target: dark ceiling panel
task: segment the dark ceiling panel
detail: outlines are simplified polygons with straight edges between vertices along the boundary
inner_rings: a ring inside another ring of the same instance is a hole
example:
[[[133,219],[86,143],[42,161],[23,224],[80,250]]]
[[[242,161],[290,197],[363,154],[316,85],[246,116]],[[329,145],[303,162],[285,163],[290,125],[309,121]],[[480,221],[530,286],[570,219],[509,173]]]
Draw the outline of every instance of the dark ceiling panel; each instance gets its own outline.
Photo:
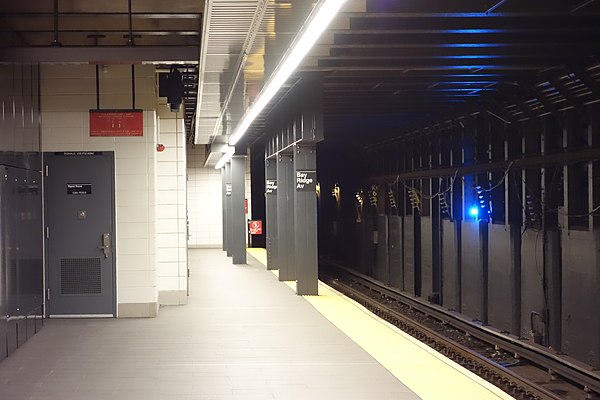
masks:
[[[320,70],[325,74],[323,92],[326,124],[330,138],[338,136],[347,140],[349,134],[358,142],[373,140],[373,135],[366,135],[365,125],[379,136],[394,136],[473,112],[489,111],[507,120],[518,121],[586,104],[600,99],[600,92],[596,89],[599,71],[589,69],[600,62],[600,12],[594,1],[582,6],[582,1],[495,1],[463,0],[443,2],[435,0],[367,0],[367,13],[350,13],[348,29],[333,29],[333,41],[326,56],[319,56],[308,70]],[[573,74],[576,68],[588,82],[587,86]]]
[[[53,62],[173,62],[197,63],[199,51],[202,15],[205,2],[196,0],[131,0],[131,14],[129,14],[128,1],[118,0],[99,1],[95,0],[60,0],[56,11],[53,0],[0,2],[0,56],[4,61]],[[179,68],[183,75],[185,96],[183,100],[186,126],[189,136],[196,107],[198,80],[198,68],[196,64],[182,64]]]
[[[366,0],[366,12],[345,12],[325,37],[317,55],[313,55],[299,71],[320,71],[324,77],[323,94],[326,126],[342,136],[355,131],[357,137],[368,127],[379,135],[397,135],[399,130],[410,131],[462,113],[486,109],[510,119],[522,120],[572,107],[581,107],[600,99],[600,0]],[[0,2],[0,47],[51,46],[56,37],[63,47],[126,47],[129,39],[128,1],[60,0],[56,27],[52,0]],[[204,2],[197,0],[132,0],[132,35],[136,47],[199,47]],[[225,57],[237,57],[248,32],[249,18],[254,13],[256,2],[225,2],[215,10],[214,28],[207,45],[213,57],[205,72],[204,81],[231,82],[234,70],[225,68]],[[266,68],[272,69],[299,26],[298,14],[306,8],[306,2],[291,1],[292,9],[284,7],[287,2],[275,2],[279,7],[268,16],[268,30],[261,29],[257,37],[264,48],[255,49],[257,66],[249,64],[243,72],[249,76]],[[189,115],[196,106],[191,103],[197,90],[197,68],[188,64],[185,71],[191,82],[185,104]],[[207,103],[204,109],[211,112],[223,98],[224,86],[204,87]],[[264,135],[267,110],[251,127],[245,141],[250,144]],[[237,107],[241,100],[232,98],[231,104]],[[215,122],[215,118],[207,117],[205,123]],[[270,38],[279,38],[276,46]]]

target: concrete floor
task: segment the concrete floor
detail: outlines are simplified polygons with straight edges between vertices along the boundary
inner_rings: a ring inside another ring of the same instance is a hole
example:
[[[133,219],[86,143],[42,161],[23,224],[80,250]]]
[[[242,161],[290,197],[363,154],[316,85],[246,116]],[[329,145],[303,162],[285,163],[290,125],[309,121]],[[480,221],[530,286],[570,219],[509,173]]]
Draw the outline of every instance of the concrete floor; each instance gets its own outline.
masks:
[[[42,331],[0,365],[0,399],[89,400],[111,400],[272,399],[418,399],[418,397],[310,305],[250,257],[248,266],[233,266],[222,250],[190,250],[189,256],[192,275],[190,283],[191,298],[187,306],[162,308],[157,319],[49,320]]]

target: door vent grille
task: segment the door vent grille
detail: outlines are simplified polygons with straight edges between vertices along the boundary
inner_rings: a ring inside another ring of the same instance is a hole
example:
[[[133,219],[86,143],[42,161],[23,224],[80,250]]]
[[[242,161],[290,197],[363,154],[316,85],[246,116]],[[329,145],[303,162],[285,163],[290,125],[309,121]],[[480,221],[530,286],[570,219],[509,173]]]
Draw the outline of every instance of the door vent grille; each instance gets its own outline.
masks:
[[[60,295],[80,295],[101,294],[102,290],[101,279],[101,258],[60,258]]]

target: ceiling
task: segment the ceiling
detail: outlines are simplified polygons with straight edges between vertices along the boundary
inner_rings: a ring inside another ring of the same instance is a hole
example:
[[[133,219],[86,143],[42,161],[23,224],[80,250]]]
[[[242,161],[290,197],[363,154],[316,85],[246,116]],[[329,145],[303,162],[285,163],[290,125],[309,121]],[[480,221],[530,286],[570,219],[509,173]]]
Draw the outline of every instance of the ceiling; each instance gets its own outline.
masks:
[[[471,0],[442,1],[438,0],[365,0],[365,12],[344,12],[338,17],[337,26],[331,29],[296,75],[301,76],[304,71],[319,71],[324,75],[323,95],[326,139],[370,143],[387,138],[413,134],[419,130],[471,112],[483,110],[509,122],[520,121],[600,101],[600,1],[583,0],[497,0],[493,1]],[[264,126],[259,120],[251,129],[246,144],[261,139]]]
[[[465,113],[483,110],[508,121],[519,121],[598,101],[600,96],[600,0],[349,0],[279,96],[285,96],[286,89],[308,72],[320,72],[324,77],[323,91],[326,138],[370,142],[405,134]],[[30,60],[53,62],[107,59],[111,61],[152,62],[167,67],[171,61],[185,63],[186,83],[186,121],[189,139],[201,144],[225,143],[244,112],[252,103],[309,14],[315,0],[205,0],[142,0],[131,0],[131,28],[128,0],[57,0],[59,13],[55,13],[55,0],[0,2],[0,62]],[[269,108],[251,126],[241,145],[248,145],[261,140]]]
[[[245,110],[256,98],[262,87],[263,83],[277,64],[310,12],[315,0],[208,0],[206,6],[200,60],[200,99],[196,120],[195,143],[202,144],[217,142],[224,143],[235,128]]]
[[[154,0],[108,0],[104,1],[88,0],[57,0],[57,14],[55,14],[55,0],[38,0],[34,1],[0,1],[0,45],[4,47],[11,46],[122,46],[126,45],[147,46],[198,46],[200,25],[204,2],[196,0],[174,0],[170,1]],[[131,44],[129,34],[129,4],[131,4],[132,33]]]
[[[198,80],[198,63],[202,17],[204,9],[204,0],[174,0],[170,1],[154,0],[37,0],[33,1],[0,1],[0,62],[23,61],[56,62],[86,62],[102,64],[131,62],[156,64],[159,70],[168,70],[172,63],[177,63],[183,76],[184,90],[184,107],[186,127],[190,131],[196,107]]]

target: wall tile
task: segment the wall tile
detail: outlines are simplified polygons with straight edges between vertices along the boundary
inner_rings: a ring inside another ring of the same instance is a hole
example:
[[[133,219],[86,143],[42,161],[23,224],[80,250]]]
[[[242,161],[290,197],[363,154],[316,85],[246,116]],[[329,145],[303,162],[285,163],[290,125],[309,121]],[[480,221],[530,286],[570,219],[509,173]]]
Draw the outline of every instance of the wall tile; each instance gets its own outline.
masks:
[[[178,223],[179,219],[162,219],[160,213],[158,217],[158,222],[160,225],[160,232],[166,234],[168,234],[179,233],[182,228],[181,227]]]
[[[154,267],[151,265],[151,261],[148,254],[142,255],[123,254],[117,248],[117,258],[120,272],[122,270],[150,270]],[[119,240],[119,237],[116,238]]]
[[[159,179],[163,176],[171,176],[176,177],[178,172],[177,166],[177,162],[175,161],[160,161],[159,159],[159,164],[157,165],[158,169],[157,174]],[[162,188],[160,185],[158,186]]]
[[[148,229],[149,223],[147,222],[131,222],[127,223],[123,222],[118,224],[117,229],[117,235],[121,238],[147,238],[149,233]]]
[[[44,64],[40,70],[42,93],[48,93],[45,86],[48,81],[57,78],[69,78],[78,77],[83,79],[88,78],[95,78],[95,66],[89,64],[71,65],[67,68],[62,64]]]
[[[53,96],[58,95],[74,95],[74,96],[86,94],[95,96],[96,90],[96,86],[95,75],[86,78],[79,77],[75,78],[71,77],[55,77],[45,80],[43,84],[43,90],[45,94],[52,93]]]
[[[96,99],[95,95],[59,95],[53,96],[41,95],[40,100],[41,109],[45,112],[60,111],[86,111],[96,108]]]
[[[121,237],[117,239],[120,241],[120,254],[135,255],[144,255],[149,253],[149,240],[145,238],[127,238]]]
[[[158,233],[158,239],[157,243],[159,248],[175,248],[179,249],[179,235],[176,231],[176,233]],[[176,259],[179,260],[179,254]],[[186,251],[185,247],[183,250]],[[161,229],[162,231],[162,226]]]
[[[134,158],[119,158],[115,160],[116,169],[121,175],[132,174],[141,174],[148,175],[148,167],[146,159]]]
[[[136,271],[119,271],[118,275],[119,281],[119,285],[124,288],[137,287],[141,287],[145,288],[150,287],[156,285],[156,278],[154,270],[138,270]]]
[[[186,290],[187,285],[187,281],[183,281],[178,278],[179,277],[173,277],[163,276],[165,277],[160,277],[161,286],[161,290]]]
[[[178,168],[178,163],[185,163],[185,153],[178,152],[176,147],[179,142],[185,142],[185,134],[183,130],[176,132],[178,123],[175,118],[176,114],[172,113],[164,113],[159,110],[159,114],[167,117],[158,117],[159,141],[167,146],[164,152],[158,153],[156,166],[157,172],[157,218],[159,222],[157,227],[158,237],[157,243],[159,250],[157,257],[159,264],[159,273],[158,284],[160,290],[185,290],[187,285],[180,289],[174,285],[179,285],[178,274],[187,274],[186,269],[180,270],[178,267],[183,254],[187,253],[187,242],[180,239],[186,235],[185,214],[187,201],[185,187],[185,170]]]
[[[118,143],[115,148],[116,152],[115,158],[132,158],[147,159],[148,154],[147,149],[144,142],[143,146],[137,143]]]
[[[116,190],[119,192],[135,191],[139,193],[144,191],[148,191],[150,186],[148,181],[148,176],[140,174],[134,175],[133,174],[123,175],[117,173],[116,180]]]
[[[119,295],[118,299],[119,303],[152,303],[157,301],[157,289],[155,285],[150,287],[120,287],[119,291]]]

